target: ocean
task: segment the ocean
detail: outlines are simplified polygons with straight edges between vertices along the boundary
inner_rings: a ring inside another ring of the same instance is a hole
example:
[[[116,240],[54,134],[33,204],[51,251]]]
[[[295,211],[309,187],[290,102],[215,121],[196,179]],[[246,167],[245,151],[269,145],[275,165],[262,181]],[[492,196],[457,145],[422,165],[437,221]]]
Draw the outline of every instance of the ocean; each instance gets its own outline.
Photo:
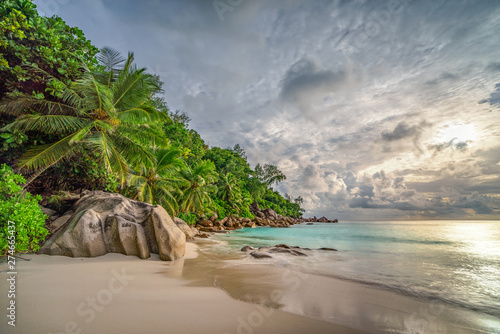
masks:
[[[394,291],[401,294],[411,296],[426,302],[437,302],[488,315],[500,319],[500,221],[347,221],[336,224],[318,223],[311,225],[302,224],[287,228],[248,228],[217,236],[220,244],[212,250],[221,254],[236,253],[246,244],[255,247],[282,244],[310,248],[309,257],[295,257],[288,255],[273,255],[273,259],[264,260],[267,264],[275,266],[285,266],[294,269]],[[322,247],[336,248],[338,252],[317,250]],[[263,262],[245,255],[245,262]],[[500,332],[500,321],[491,325],[495,331]]]

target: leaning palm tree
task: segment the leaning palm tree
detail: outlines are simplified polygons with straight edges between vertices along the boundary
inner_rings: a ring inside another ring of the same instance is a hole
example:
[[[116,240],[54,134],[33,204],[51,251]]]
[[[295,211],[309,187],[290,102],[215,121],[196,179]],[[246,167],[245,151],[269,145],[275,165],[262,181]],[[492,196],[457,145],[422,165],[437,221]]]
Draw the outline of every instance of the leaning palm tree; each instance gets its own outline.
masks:
[[[217,181],[218,175],[212,162],[205,160],[201,160],[192,168],[187,167],[186,169],[180,171],[180,175],[185,185],[182,189],[181,211],[186,213],[191,212],[200,216],[204,214],[205,206],[211,204],[211,199],[208,192],[215,191],[215,187],[213,184]]]
[[[180,193],[181,181],[176,177],[176,173],[180,170],[185,167],[185,163],[181,159],[182,151],[176,148],[170,148],[166,149],[157,149],[155,152],[155,162],[153,166],[149,168],[143,165],[139,167],[137,172],[131,174],[128,180],[128,185],[136,191],[135,199],[152,204],[159,204],[163,206],[170,215],[175,216],[178,209],[178,204],[175,196]]]
[[[34,131],[57,136],[58,140],[49,144],[32,147],[19,159],[19,167],[35,172],[31,181],[49,167],[64,159],[76,154],[83,148],[88,148],[97,153],[108,170],[117,174],[123,185],[131,162],[139,162],[151,166],[155,158],[148,148],[166,145],[168,141],[152,124],[163,116],[151,106],[150,101],[152,94],[160,90],[157,79],[152,75],[146,73],[144,68],[138,69],[133,63],[133,54],[130,53],[120,68],[116,68],[117,53],[103,51],[100,58],[102,64],[107,58],[112,67],[103,64],[107,71],[93,72],[84,67],[81,77],[73,82],[65,84],[39,69],[34,69],[47,77],[49,83],[56,82],[59,89],[58,98],[47,99],[20,93],[12,95],[0,106],[0,112],[18,116],[16,120],[4,127],[3,131]]]

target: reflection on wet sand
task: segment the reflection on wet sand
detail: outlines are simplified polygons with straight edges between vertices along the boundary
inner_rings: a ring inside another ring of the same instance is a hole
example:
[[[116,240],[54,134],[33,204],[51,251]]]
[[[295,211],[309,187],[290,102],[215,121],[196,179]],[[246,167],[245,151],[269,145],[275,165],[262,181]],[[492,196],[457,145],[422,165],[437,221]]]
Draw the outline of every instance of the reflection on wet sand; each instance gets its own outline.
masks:
[[[197,259],[186,259],[182,264],[172,264],[170,269],[163,273],[171,277],[179,277],[188,281],[190,286],[214,286],[223,290],[234,299],[264,306],[272,310],[276,309],[312,318],[324,320],[338,324],[371,332],[376,331],[392,333],[485,333],[482,323],[494,321],[493,317],[462,310],[442,303],[422,301],[416,298],[391,291],[329,277],[306,273],[272,265],[255,262],[251,264],[242,260],[245,256],[239,253],[222,255],[210,253],[211,242],[200,243],[201,250]]]

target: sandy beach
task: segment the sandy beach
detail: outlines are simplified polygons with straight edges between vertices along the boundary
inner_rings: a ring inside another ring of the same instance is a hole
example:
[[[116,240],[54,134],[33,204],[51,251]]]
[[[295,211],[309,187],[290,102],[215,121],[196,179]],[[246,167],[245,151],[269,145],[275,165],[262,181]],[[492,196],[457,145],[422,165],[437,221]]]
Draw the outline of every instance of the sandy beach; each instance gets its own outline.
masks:
[[[223,290],[203,283],[203,268],[198,257],[196,244],[188,243],[186,258],[172,262],[163,262],[155,255],[146,260],[119,254],[110,254],[95,258],[76,258],[40,255],[25,255],[30,261],[16,260],[16,327],[9,326],[5,315],[0,325],[0,333],[210,333],[360,333],[364,332],[325,321],[310,318],[233,299]],[[1,263],[2,276],[0,290],[4,296],[0,300],[0,308],[7,313],[8,301],[7,263]]]
[[[17,259],[16,264],[16,327],[9,326],[7,317],[0,324],[0,333],[151,333],[348,333],[434,333],[487,333],[480,324],[496,320],[484,315],[480,317],[449,305],[429,303],[391,291],[324,276],[295,271],[263,262],[247,261],[238,254],[231,258],[222,258],[211,251],[215,241],[200,241],[186,244],[186,257],[172,262],[161,261],[156,254],[146,260],[119,254],[110,254],[94,258],[77,258],[41,255],[23,255],[31,261]],[[0,308],[7,314],[9,285],[6,262],[0,265],[2,271]]]

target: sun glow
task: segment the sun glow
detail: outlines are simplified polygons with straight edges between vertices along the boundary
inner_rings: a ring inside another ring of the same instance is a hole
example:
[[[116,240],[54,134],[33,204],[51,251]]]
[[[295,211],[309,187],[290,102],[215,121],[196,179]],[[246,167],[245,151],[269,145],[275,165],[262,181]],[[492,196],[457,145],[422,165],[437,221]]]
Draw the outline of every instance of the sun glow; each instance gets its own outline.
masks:
[[[453,141],[462,142],[466,142],[473,141],[477,139],[477,133],[475,129],[473,124],[449,124],[442,128],[438,133],[436,140],[438,142],[449,142]]]

